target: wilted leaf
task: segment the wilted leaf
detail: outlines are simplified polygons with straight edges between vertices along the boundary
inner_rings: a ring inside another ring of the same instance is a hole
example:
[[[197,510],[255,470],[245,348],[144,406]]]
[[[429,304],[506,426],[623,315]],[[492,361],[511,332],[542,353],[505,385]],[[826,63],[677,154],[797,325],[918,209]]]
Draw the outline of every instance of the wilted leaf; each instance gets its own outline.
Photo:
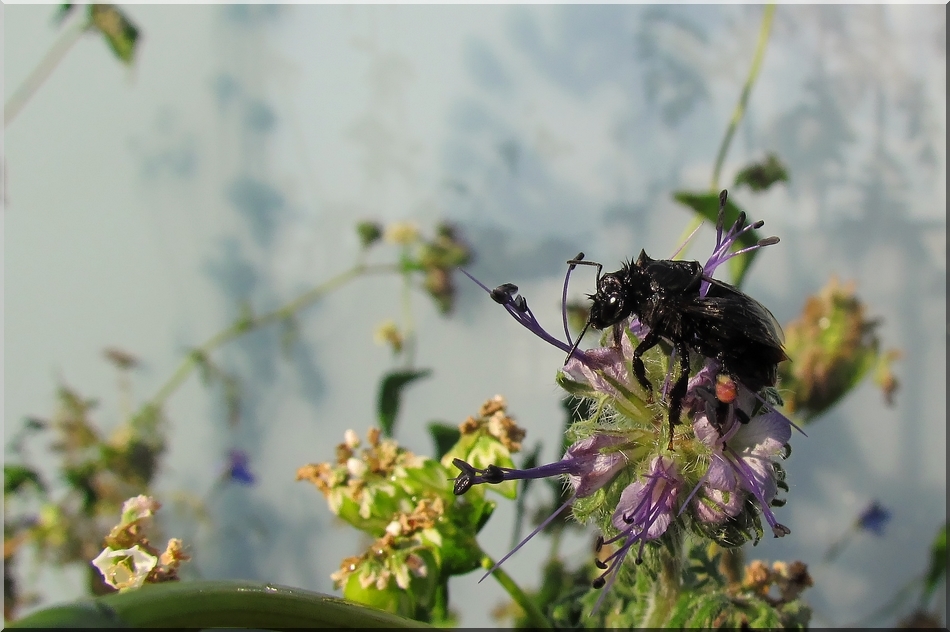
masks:
[[[789,178],[785,165],[780,162],[775,154],[770,153],[763,162],[750,164],[738,173],[735,180],[735,186],[744,184],[749,186],[753,191],[757,192],[765,190],[778,181],[787,182]]]
[[[790,361],[779,364],[779,376],[787,410],[796,413],[808,422],[833,406],[872,372],[885,391],[885,397],[892,396],[898,384],[890,371],[890,365],[899,354],[893,351],[882,354],[877,331],[880,321],[868,317],[866,305],[857,297],[854,283],[842,284],[833,276],[821,291],[808,298],[800,316],[785,326],[785,349]]]
[[[107,42],[117,57],[126,64],[131,64],[134,58],[136,43],[139,36],[139,30],[123,12],[113,5],[103,4],[92,4],[89,10],[89,15],[92,25],[103,34]]]

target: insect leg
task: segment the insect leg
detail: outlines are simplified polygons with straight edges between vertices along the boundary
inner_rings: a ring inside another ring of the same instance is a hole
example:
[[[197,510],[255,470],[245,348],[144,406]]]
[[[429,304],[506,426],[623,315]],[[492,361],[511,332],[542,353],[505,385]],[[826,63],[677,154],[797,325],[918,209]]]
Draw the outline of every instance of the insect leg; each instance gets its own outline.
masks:
[[[651,329],[636,348],[633,353],[632,365],[635,376],[642,387],[652,393],[652,386],[646,377],[645,371],[645,367],[642,361],[641,356],[647,351],[658,344],[660,337],[655,329]]]
[[[597,267],[595,286],[599,287],[600,278],[603,266],[599,263],[593,261],[583,260],[584,253],[579,253],[578,256],[573,259],[566,262],[572,268],[577,265],[585,265]]]
[[[673,443],[673,427],[678,424],[683,401],[687,391],[689,375],[689,350],[687,345],[682,342],[676,343],[676,349],[680,362],[680,373],[671,391],[670,397],[669,424],[670,435],[668,449],[672,451]]]

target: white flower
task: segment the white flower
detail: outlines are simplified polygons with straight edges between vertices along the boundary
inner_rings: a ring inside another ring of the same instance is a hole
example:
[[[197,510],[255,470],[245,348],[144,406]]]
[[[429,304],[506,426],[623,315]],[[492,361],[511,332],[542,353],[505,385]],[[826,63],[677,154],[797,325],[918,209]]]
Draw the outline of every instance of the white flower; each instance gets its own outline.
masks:
[[[352,450],[358,447],[360,443],[360,439],[355,431],[351,429],[347,429],[344,434],[344,444]]]
[[[160,507],[160,503],[150,496],[140,495],[125,501],[122,508],[121,521],[121,525],[129,524],[138,520],[151,517]]]
[[[367,472],[368,468],[367,464],[363,461],[354,457],[352,457],[346,460],[346,467],[349,474],[355,478],[361,478]]]
[[[158,558],[142,550],[138,544],[128,549],[113,550],[107,547],[91,563],[99,570],[107,584],[118,590],[138,588],[143,584],[148,574],[154,569],[158,562]]]

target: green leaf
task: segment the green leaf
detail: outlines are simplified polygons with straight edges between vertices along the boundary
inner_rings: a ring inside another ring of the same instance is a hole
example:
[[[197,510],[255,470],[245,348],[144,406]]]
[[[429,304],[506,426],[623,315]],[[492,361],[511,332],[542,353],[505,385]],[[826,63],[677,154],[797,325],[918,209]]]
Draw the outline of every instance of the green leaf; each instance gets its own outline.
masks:
[[[47,421],[36,417],[29,417],[24,418],[24,431],[34,432],[36,431],[45,430],[49,425]]]
[[[73,604],[49,607],[35,612],[12,623],[8,623],[6,627],[19,628],[129,628],[128,624],[121,620],[115,610],[99,602],[92,601]]]
[[[383,435],[387,437],[392,437],[399,408],[402,390],[416,380],[427,377],[431,374],[431,370],[427,369],[419,370],[402,370],[390,372],[383,377],[380,386],[378,400],[378,415]]]
[[[715,226],[718,218],[719,202],[719,195],[715,193],[695,193],[687,191],[679,191],[674,194],[675,200],[691,208],[703,218],[709,220]],[[732,284],[740,288],[746,272],[759,251],[755,250],[744,255],[731,259],[729,263],[733,276]],[[735,222],[741,210],[729,197],[726,202],[724,228],[725,231]],[[749,230],[741,235],[734,250],[755,245],[761,238],[760,234],[753,230]]]
[[[922,598],[922,603],[926,603],[930,598],[934,591],[942,580],[946,578],[947,556],[947,526],[945,522],[938,532],[931,546],[931,559],[930,566],[924,581],[924,588]]]
[[[113,5],[103,4],[92,4],[89,10],[89,16],[92,26],[101,32],[118,59],[127,64],[131,64],[134,57],[136,44],[139,36],[139,30],[123,12]]]
[[[427,427],[429,433],[432,438],[435,445],[435,450],[434,459],[439,460],[457,443],[461,435],[457,425],[453,425],[443,422],[434,422],[429,423]]]
[[[25,466],[4,464],[4,494],[17,493],[27,485],[31,485],[40,491],[46,492],[45,485],[37,472],[31,468]]]
[[[33,613],[8,627],[118,627],[122,622],[132,627],[184,627],[188,628],[225,627],[252,628],[276,630],[294,627],[324,628],[335,627],[347,629],[364,628],[426,628],[422,623],[327,595],[284,586],[237,581],[197,581],[150,584],[136,590],[106,596],[72,605],[49,608]]]
[[[764,161],[759,163],[752,163],[740,171],[735,178],[735,186],[744,184],[750,187],[753,191],[757,192],[766,190],[778,181],[787,182],[789,177],[785,166],[774,153],[769,153]]]
[[[357,224],[356,229],[361,245],[364,249],[369,247],[381,239],[383,232],[383,228],[378,222],[370,221],[362,221]]]

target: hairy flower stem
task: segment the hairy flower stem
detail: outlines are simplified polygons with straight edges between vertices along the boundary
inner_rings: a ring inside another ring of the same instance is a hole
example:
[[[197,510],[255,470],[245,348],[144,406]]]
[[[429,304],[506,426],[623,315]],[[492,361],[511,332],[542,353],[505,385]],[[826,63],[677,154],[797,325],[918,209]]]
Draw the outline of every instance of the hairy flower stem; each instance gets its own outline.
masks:
[[[6,103],[4,107],[4,127],[10,124],[32,96],[48,78],[75,43],[89,30],[92,24],[88,19],[79,20],[60,35],[40,62],[31,72]]]
[[[724,548],[717,545],[713,544],[720,552],[719,570],[730,584],[740,584],[743,578],[744,566],[744,556],[741,548]]]
[[[501,567],[493,569],[492,575],[512,598],[525,612],[529,620],[529,628],[553,629],[553,625],[530,598],[523,591],[517,584]],[[495,562],[491,557],[484,555],[481,560],[482,567],[489,570],[495,567]]]
[[[330,292],[363,275],[391,272],[398,272],[401,268],[395,264],[386,264],[370,265],[360,263],[302,294],[298,297],[277,309],[257,317],[240,317],[228,327],[214,335],[188,355],[169,378],[142,409],[159,409],[167,398],[175,392],[212,351],[252,331],[289,318],[318,301]]]
[[[641,623],[643,628],[664,628],[672,613],[679,596],[682,585],[683,563],[683,544],[681,535],[674,551],[665,548],[658,551],[659,561],[659,571],[656,581],[652,604],[646,615],[646,620]]]

